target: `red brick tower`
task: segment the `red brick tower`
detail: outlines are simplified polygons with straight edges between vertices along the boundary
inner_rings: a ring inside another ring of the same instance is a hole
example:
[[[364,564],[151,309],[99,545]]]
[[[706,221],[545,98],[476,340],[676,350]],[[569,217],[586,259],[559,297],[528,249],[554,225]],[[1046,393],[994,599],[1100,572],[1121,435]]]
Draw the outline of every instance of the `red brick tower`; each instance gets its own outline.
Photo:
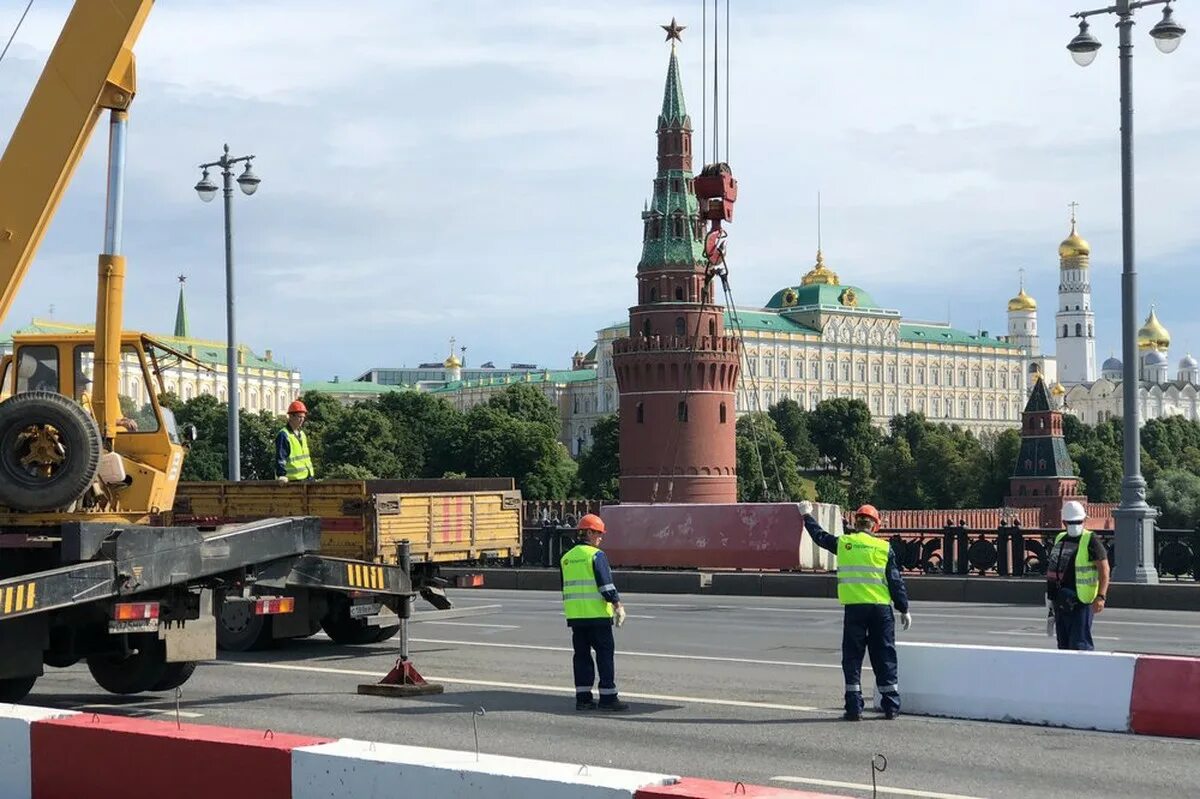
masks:
[[[740,361],[740,342],[724,332],[724,307],[715,304],[704,251],[704,226],[693,184],[691,120],[686,111],[673,42],[662,107],[657,126],[658,150],[652,201],[644,213],[643,253],[637,269],[638,303],[630,309],[630,336],[614,342],[613,359],[620,395],[620,497],[623,502],[728,503],[737,501],[734,400]],[[668,29],[668,38],[677,38],[678,29]]]

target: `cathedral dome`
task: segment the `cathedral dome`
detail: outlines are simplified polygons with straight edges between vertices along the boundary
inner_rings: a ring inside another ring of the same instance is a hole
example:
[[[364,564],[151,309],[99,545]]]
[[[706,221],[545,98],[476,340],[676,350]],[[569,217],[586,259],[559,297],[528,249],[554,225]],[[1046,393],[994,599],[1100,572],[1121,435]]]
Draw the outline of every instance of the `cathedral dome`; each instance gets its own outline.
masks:
[[[821,250],[817,249],[816,262],[813,268],[801,278],[801,286],[818,285],[839,285],[839,280],[838,275],[826,266]]]
[[[448,369],[462,368],[462,362],[456,355],[452,354],[444,361],[443,367]]]
[[[1120,372],[1123,367],[1121,360],[1114,357],[1110,357],[1104,361],[1101,367],[1102,371]]]
[[[1008,301],[1007,307],[1009,312],[1034,311],[1037,309],[1037,304],[1035,299],[1024,291],[1023,286],[1017,295]]]
[[[1061,396],[1065,394],[1066,390],[1061,383],[1055,383],[1051,390],[1051,394],[1055,396]]]
[[[1147,367],[1158,366],[1166,366],[1168,362],[1166,356],[1161,352],[1156,350],[1152,350],[1145,355],[1143,359],[1143,365]]]
[[[1159,350],[1165,350],[1169,348],[1170,340],[1170,334],[1157,318],[1155,311],[1153,307],[1144,325],[1138,330],[1137,339],[1138,348],[1142,350],[1154,349]]]
[[[1195,358],[1189,354],[1180,360],[1179,365],[1179,370],[1197,369],[1200,365]]]
[[[1068,237],[1061,242],[1059,246],[1059,256],[1062,261],[1066,261],[1078,257],[1090,255],[1090,244],[1077,233],[1074,221],[1072,221],[1071,231]]]

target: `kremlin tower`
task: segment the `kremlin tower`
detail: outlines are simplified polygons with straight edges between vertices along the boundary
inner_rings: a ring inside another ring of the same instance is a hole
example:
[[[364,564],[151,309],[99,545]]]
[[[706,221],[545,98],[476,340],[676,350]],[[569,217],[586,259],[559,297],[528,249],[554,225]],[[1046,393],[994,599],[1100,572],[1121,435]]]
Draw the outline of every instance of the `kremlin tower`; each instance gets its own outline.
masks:
[[[672,44],[661,111],[657,124],[657,173],[653,183],[653,198],[643,214],[643,253],[637,268],[637,303],[629,309],[629,337],[614,341],[613,360],[620,396],[620,498],[622,502],[729,503],[737,501],[734,397],[740,369],[740,342],[724,331],[724,308],[713,301],[714,284],[705,254],[704,220],[693,185],[691,120],[686,111],[675,48],[682,26],[663,26]]]

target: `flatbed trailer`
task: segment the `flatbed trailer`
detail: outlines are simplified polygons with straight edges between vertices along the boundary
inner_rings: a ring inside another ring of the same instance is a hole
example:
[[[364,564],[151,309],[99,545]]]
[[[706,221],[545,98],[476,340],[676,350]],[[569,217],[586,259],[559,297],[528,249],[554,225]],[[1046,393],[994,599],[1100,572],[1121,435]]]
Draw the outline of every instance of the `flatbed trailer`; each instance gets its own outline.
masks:
[[[408,573],[399,567],[319,555],[321,532],[318,518],[276,518],[204,531],[196,527],[131,525],[95,522],[65,522],[52,537],[44,527],[26,533],[4,528],[0,558],[4,574],[0,589],[0,700],[17,701],[29,692],[46,665],[63,668],[85,659],[94,678],[106,690],[123,694],[174,689],[190,678],[198,661],[216,657],[216,620],[233,609],[248,619],[278,619],[282,626],[305,624],[312,609],[342,602],[360,602],[371,608],[386,607],[398,624],[408,617],[413,593]]]

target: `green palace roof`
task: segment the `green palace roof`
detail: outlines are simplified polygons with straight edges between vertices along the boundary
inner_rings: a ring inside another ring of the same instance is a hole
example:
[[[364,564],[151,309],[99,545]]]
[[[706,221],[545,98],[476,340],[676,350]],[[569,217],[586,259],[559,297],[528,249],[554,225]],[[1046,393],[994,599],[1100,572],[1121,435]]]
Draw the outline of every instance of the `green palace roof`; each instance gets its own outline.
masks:
[[[797,308],[830,307],[851,310],[881,310],[869,293],[860,287],[847,285],[811,284],[805,285],[785,287],[774,294],[765,306],[769,309],[778,310]]]
[[[403,391],[415,390],[412,386],[384,384],[362,381],[307,381],[302,384],[302,390],[306,392],[310,391],[333,394],[360,394],[366,396]]]
[[[149,333],[150,337],[187,354],[203,364],[215,366],[225,366],[227,358],[226,343],[186,337]],[[78,333],[92,333],[95,326],[38,319],[34,318],[29,325],[17,329],[13,335],[24,335]],[[272,370],[290,372],[295,370],[277,361],[261,357],[243,345],[241,349],[243,353],[244,361],[241,368]],[[11,336],[3,341],[11,344]]]
[[[530,371],[519,377],[508,375],[501,377],[492,377],[475,380],[463,380],[451,382],[430,391],[431,394],[452,393],[466,389],[492,386],[499,387],[524,383],[530,384],[563,383],[578,383],[596,380],[596,369],[580,369],[578,370],[545,370],[538,372]]]
[[[968,346],[984,346],[1005,349],[1019,349],[1019,345],[987,336],[976,334],[943,325],[900,322],[900,340],[911,342],[922,342]]]

